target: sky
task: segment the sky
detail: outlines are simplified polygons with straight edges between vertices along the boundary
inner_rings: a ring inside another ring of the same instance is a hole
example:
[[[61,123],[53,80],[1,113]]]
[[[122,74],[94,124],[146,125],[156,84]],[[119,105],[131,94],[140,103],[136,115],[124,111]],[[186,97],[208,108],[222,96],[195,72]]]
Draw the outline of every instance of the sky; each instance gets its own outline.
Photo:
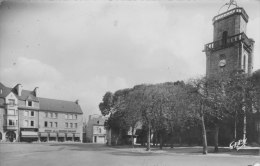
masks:
[[[205,75],[206,56],[203,51],[204,45],[213,41],[213,33],[212,18],[217,15],[221,6],[229,0],[164,0],[160,1],[154,0],[137,0],[133,1],[121,0],[98,1],[90,0],[40,0],[30,1],[22,0],[18,1],[2,1],[0,8],[0,82],[9,87],[13,87],[20,82],[25,90],[32,90],[37,86],[41,97],[73,101],[78,99],[86,118],[92,114],[100,114],[98,105],[102,100],[103,95],[108,91],[114,92],[119,89],[130,88],[138,84],[148,84],[186,80]],[[250,18],[247,27],[247,36],[255,40],[254,61],[254,70],[260,69],[260,0],[237,0],[237,4],[245,9]],[[219,12],[224,12],[228,8],[224,7]]]

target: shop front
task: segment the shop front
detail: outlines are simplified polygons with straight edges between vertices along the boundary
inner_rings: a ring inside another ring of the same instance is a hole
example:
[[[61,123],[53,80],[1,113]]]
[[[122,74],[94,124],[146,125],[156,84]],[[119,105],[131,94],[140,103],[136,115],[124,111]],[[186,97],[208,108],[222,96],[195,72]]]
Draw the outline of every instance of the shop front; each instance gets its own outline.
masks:
[[[80,133],[75,133],[74,136],[74,141],[76,142],[80,142]]]
[[[38,141],[39,136],[38,135],[38,129],[36,128],[21,128],[20,131],[20,141],[23,142],[34,142]]]
[[[49,141],[57,141],[57,133],[53,132],[49,133]]]
[[[66,141],[66,138],[65,133],[58,133],[58,142],[62,142]]]
[[[67,133],[66,136],[66,140],[69,141],[74,141],[73,133]]]
[[[40,138],[40,142],[48,142],[49,134],[46,132],[42,132],[40,133],[39,134]]]

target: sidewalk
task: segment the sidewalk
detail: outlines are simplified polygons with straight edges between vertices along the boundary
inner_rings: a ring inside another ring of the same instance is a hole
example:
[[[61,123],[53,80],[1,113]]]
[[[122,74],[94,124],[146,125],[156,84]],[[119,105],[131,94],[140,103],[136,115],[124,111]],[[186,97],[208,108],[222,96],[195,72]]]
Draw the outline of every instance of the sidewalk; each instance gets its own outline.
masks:
[[[188,155],[203,155],[202,152],[202,147],[198,146],[190,147],[175,147],[173,148],[165,147],[161,150],[160,151],[159,147],[151,147],[151,151],[146,151],[146,148],[144,147],[138,147],[132,148],[128,146],[114,146],[116,147],[111,147],[122,151],[135,153],[150,154],[160,154],[169,155],[173,154]],[[219,147],[219,152],[217,153],[214,152],[214,147],[210,146],[209,148],[208,146],[208,154],[206,155],[215,156],[260,156],[260,147],[250,147],[246,146],[245,148],[241,149],[238,151],[234,150],[230,150],[229,147]]]

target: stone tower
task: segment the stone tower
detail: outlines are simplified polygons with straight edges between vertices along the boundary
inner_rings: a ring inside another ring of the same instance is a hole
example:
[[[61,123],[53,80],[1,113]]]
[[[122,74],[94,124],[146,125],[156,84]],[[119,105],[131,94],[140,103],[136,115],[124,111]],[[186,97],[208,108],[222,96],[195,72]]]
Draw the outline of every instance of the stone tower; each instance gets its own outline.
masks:
[[[213,24],[214,28],[213,37],[213,42],[206,44],[204,50],[206,54],[206,77],[212,77],[227,76],[233,72],[246,72],[249,76],[252,72],[253,66],[253,56],[254,40],[247,37],[246,32],[247,25],[249,18],[247,14],[244,9],[240,7],[237,7],[232,9],[218,15],[213,18]]]

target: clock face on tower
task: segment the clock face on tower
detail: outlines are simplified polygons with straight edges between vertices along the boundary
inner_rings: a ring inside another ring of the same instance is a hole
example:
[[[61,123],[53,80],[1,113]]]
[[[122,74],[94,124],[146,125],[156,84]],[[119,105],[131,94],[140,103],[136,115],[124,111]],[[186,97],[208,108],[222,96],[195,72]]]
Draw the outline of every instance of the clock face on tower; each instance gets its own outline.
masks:
[[[219,61],[219,67],[225,67],[226,65],[226,61],[227,60],[223,59]]]

